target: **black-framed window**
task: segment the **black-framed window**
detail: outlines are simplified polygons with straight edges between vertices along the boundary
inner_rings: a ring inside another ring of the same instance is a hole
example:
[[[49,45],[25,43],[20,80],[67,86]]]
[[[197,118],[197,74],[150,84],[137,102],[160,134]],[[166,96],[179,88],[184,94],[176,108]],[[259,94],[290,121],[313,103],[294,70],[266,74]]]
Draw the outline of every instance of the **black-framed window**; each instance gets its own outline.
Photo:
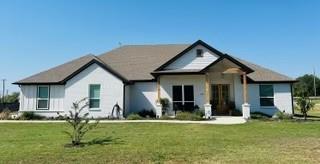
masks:
[[[37,110],[48,110],[49,108],[49,103],[50,95],[49,97],[50,91],[49,86],[37,86]]]
[[[175,111],[179,110],[186,111],[193,111],[194,109],[194,89],[193,85],[175,85],[172,87],[172,91],[173,109]]]
[[[260,106],[267,107],[273,107],[274,105],[274,90],[273,85],[261,85],[259,86],[260,102]]]

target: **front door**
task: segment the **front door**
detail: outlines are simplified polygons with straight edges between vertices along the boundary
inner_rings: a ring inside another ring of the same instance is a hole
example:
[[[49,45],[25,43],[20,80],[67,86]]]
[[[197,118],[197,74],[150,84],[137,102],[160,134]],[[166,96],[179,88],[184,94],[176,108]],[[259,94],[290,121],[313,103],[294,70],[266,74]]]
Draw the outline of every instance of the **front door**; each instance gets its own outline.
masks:
[[[211,101],[213,112],[214,114],[223,115],[228,114],[228,106],[230,94],[230,85],[228,84],[213,84],[211,88],[212,88],[212,92]]]

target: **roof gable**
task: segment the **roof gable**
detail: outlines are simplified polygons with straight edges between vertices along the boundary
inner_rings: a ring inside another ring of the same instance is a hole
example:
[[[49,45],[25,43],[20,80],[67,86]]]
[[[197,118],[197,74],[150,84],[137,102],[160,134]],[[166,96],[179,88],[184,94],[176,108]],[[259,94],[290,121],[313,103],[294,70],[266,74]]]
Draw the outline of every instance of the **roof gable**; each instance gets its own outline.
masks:
[[[93,55],[90,54],[83,57],[79,58],[58,66],[26,78],[22,80],[18,81],[12,84],[65,84],[68,80],[72,78],[94,63],[97,64],[104,69],[120,79],[125,82],[128,82],[128,80],[114,70],[106,64],[101,61]]]
[[[214,61],[218,59],[220,56],[214,53],[205,47],[201,45],[197,45],[194,47],[186,52],[163,69],[164,70],[169,70],[182,69],[180,70],[189,69],[187,70],[194,69],[203,69]],[[196,55],[198,50],[202,52],[200,57]]]
[[[156,69],[153,71],[159,71],[163,70],[166,67],[171,64],[182,56],[186,53],[188,52],[197,46],[200,45],[206,48],[218,56],[221,57],[223,56],[223,53],[215,49],[207,44],[201,40],[199,40],[195,42],[178,54],[176,55],[172,58],[166,62]]]

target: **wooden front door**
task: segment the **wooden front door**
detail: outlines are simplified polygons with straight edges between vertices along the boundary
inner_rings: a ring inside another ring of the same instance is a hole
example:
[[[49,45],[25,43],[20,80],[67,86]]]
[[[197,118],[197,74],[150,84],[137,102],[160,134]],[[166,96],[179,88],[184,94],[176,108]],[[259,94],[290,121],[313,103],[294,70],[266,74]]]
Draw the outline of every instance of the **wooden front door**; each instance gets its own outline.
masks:
[[[230,85],[228,84],[213,84],[211,88],[212,88],[211,102],[213,111],[214,114],[223,115],[228,114],[228,105],[230,98]]]

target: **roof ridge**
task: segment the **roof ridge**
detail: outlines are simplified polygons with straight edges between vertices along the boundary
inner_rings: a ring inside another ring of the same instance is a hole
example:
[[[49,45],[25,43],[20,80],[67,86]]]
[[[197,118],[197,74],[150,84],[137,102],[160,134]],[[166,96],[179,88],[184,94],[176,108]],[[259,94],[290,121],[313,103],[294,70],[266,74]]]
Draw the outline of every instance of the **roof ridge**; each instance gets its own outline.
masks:
[[[189,43],[165,43],[163,44],[126,44],[119,47],[119,48],[127,46],[173,46],[188,45],[192,45]]]

